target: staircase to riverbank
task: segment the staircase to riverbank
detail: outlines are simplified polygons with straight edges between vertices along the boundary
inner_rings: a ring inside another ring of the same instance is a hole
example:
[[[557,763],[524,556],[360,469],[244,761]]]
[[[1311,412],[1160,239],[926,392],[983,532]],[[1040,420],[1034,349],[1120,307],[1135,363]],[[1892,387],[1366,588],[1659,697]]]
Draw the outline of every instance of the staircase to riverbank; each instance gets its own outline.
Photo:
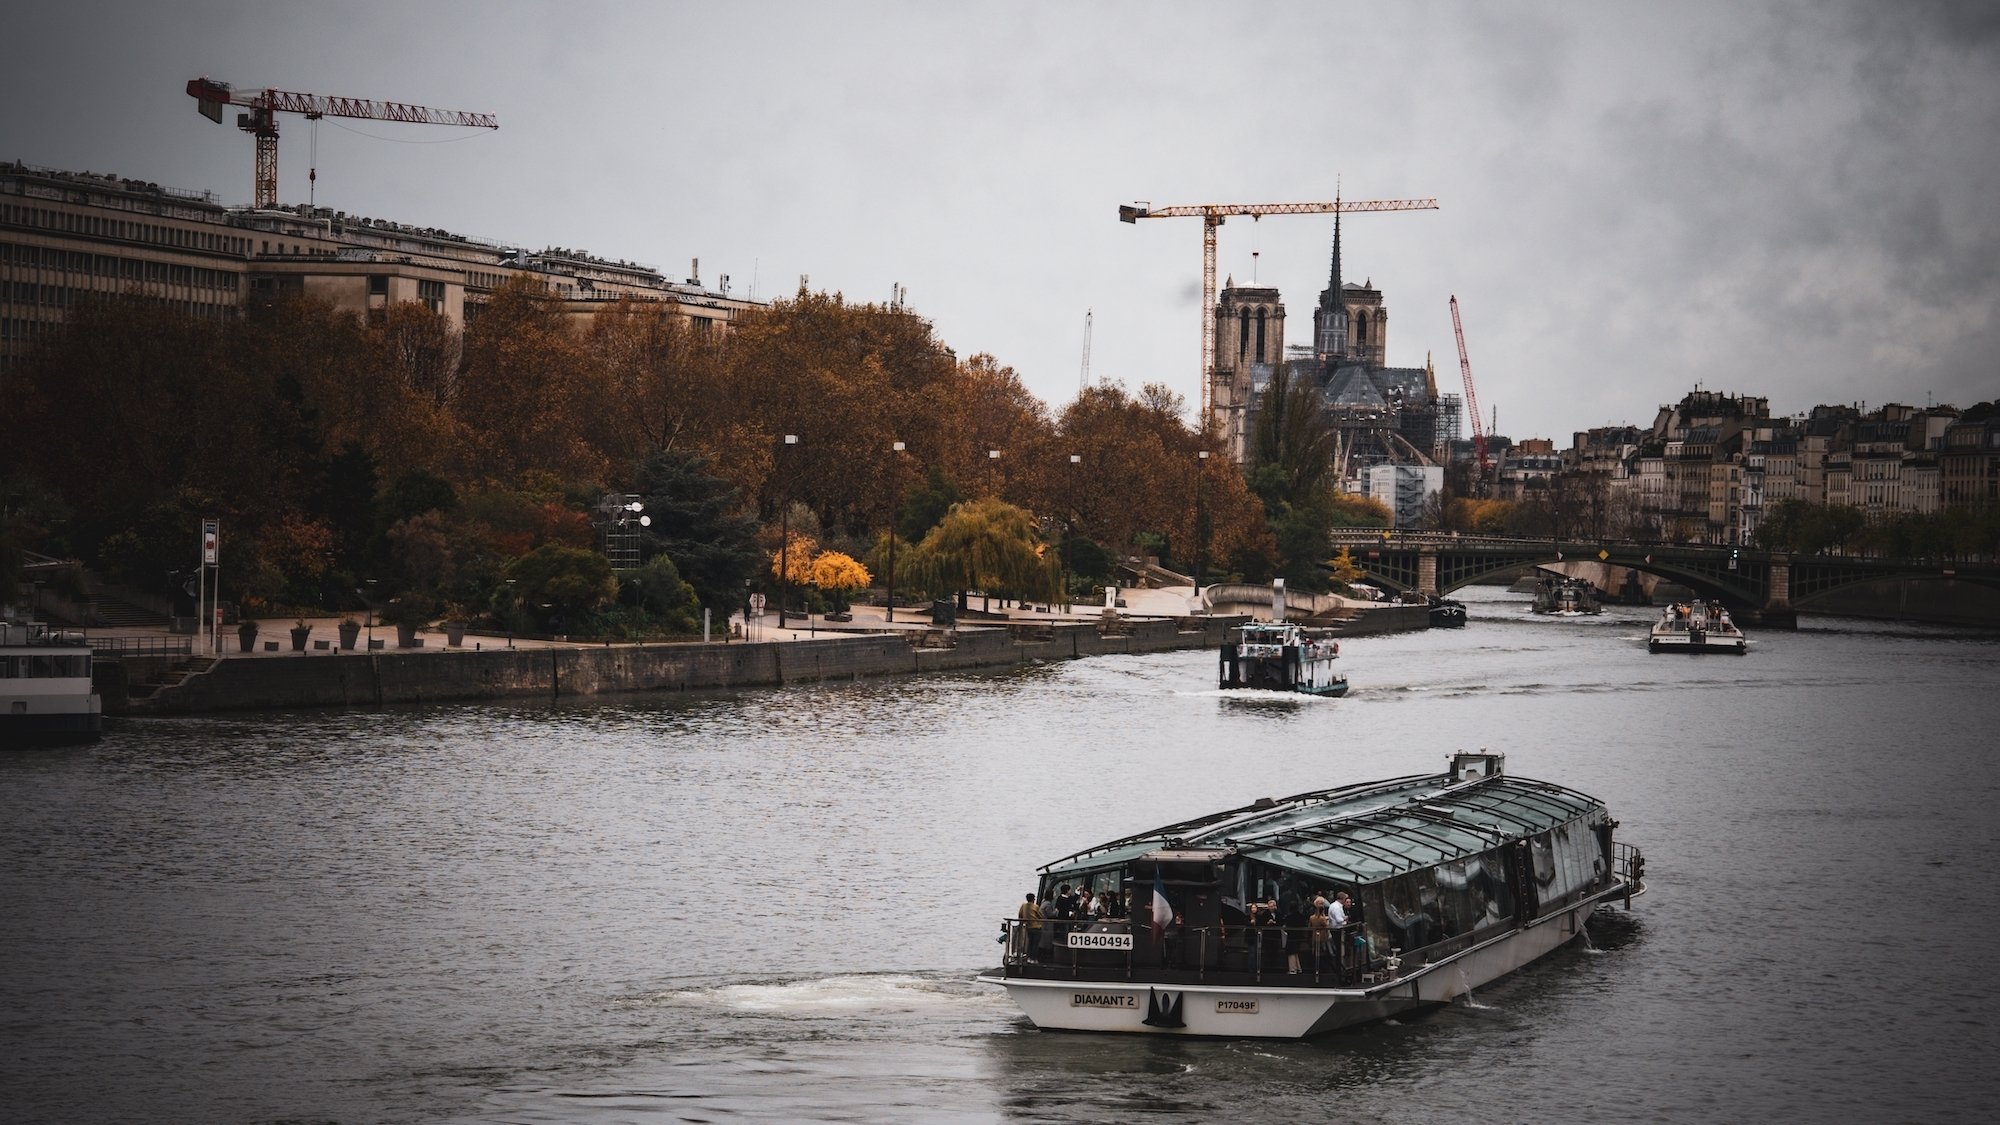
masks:
[[[219,663],[219,657],[204,655],[189,655],[169,663],[140,683],[130,685],[127,691],[127,699],[129,704],[142,705],[159,703],[163,695],[169,695],[192,677],[207,673]]]

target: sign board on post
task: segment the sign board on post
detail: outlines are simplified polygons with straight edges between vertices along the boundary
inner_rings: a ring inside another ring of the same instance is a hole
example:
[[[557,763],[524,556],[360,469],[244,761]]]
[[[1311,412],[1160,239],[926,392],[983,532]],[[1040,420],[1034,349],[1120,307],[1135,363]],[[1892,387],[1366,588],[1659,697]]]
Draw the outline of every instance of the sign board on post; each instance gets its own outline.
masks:
[[[217,565],[218,558],[219,521],[211,519],[202,522],[202,565]]]

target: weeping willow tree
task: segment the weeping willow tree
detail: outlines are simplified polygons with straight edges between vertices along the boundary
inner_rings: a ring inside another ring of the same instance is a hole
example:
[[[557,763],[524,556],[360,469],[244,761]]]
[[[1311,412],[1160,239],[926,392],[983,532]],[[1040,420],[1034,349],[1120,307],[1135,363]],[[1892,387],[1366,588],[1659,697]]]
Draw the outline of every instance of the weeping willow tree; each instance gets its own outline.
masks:
[[[1028,511],[995,498],[957,503],[912,551],[907,573],[913,584],[933,597],[955,593],[964,607],[966,592],[975,588],[990,594],[1052,600],[1059,596],[1060,562],[1041,540],[1035,521]]]

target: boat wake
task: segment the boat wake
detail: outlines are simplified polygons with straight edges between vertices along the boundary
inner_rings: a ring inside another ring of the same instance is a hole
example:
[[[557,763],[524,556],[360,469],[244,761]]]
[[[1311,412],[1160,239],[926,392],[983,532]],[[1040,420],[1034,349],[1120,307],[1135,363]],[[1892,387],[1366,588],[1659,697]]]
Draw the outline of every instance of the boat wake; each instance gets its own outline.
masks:
[[[882,974],[848,974],[787,980],[742,982],[662,991],[640,998],[640,1003],[710,1008],[734,1013],[802,1019],[830,1018],[851,1019],[857,1016],[911,1014],[960,1008],[972,1003],[1004,1007],[1005,995],[978,987],[965,978],[888,973]]]

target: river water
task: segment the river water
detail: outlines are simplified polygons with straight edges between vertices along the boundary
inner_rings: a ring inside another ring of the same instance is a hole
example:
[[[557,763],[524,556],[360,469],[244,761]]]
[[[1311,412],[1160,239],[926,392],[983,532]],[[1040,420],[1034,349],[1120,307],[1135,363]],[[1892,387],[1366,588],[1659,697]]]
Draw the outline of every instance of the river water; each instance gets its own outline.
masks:
[[[2000,848],[1994,693],[2000,690],[2000,640],[1918,627],[1811,618],[1799,632],[1756,632],[1747,657],[1648,656],[1643,609],[1568,620],[1529,616],[1524,595],[1471,590],[1469,628],[1344,641],[1350,696],[1326,701],[1215,692],[1212,652],[1095,658],[998,673],[801,686],[758,693],[126,721],[95,747],[0,757],[0,982],[8,1121],[1216,1121],[1988,1121],[2000,1096],[1991,1061],[2000,1045],[2000,890],[1988,862]],[[1110,838],[1262,797],[1441,768],[1453,748],[1504,750],[1510,770],[1602,796],[1648,858],[1649,894],[1596,920],[1581,942],[1434,1014],[1293,1044],[1040,1033],[973,974],[998,962],[995,934],[1042,863]]]

